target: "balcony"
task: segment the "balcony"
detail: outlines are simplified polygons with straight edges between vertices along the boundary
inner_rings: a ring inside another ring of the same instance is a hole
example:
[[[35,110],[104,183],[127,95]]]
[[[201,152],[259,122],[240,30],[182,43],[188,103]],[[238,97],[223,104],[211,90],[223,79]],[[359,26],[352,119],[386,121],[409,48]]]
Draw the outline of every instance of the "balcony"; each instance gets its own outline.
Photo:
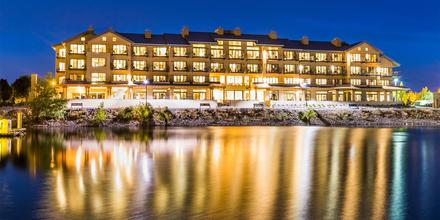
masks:
[[[177,68],[175,67],[174,66],[173,71],[178,72],[187,72],[188,71],[188,67]]]
[[[146,71],[149,69],[145,66],[146,67],[140,67],[132,66],[132,69],[135,71]]]
[[[128,52],[126,51],[112,51],[112,55],[128,55]]]
[[[208,70],[208,68],[204,68],[200,69],[196,68],[191,69],[194,71],[192,72],[207,72]]]
[[[112,70],[127,70],[127,66],[112,66]]]
[[[69,70],[86,70],[86,69],[85,65],[81,66],[78,66],[80,67],[74,66],[69,66]]]

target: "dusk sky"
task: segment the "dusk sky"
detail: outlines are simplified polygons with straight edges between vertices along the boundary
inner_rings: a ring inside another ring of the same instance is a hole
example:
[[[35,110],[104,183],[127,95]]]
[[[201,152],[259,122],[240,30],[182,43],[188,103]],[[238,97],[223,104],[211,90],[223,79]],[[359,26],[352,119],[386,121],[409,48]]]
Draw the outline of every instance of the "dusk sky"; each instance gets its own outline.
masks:
[[[143,33],[144,29],[148,29],[155,33],[179,33],[183,25],[188,26],[191,31],[212,31],[219,26],[229,29],[240,27],[243,33],[251,33],[266,34],[273,30],[277,32],[279,37],[297,39],[304,35],[308,36],[311,40],[330,40],[335,37],[339,37],[343,40],[352,43],[359,41],[366,41],[381,49],[385,54],[401,64],[400,71],[405,85],[417,90],[426,85],[433,89],[440,88],[440,1],[348,1],[344,0],[334,1],[233,1],[229,0],[221,1],[141,1],[100,1],[80,0],[72,1],[46,0],[40,1],[32,0],[24,1],[0,0],[0,78],[7,78],[10,82],[20,75],[36,72],[42,75],[47,72],[54,72],[54,52],[50,46],[86,30],[91,24],[99,34],[111,27],[118,32],[132,32]]]

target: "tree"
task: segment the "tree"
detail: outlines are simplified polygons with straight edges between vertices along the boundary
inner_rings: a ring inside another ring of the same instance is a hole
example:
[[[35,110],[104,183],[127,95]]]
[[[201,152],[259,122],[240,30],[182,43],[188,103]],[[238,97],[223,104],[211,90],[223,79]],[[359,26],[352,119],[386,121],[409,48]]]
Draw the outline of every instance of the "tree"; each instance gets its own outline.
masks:
[[[8,81],[5,79],[0,79],[0,100],[1,102],[5,102],[9,100],[10,100],[12,93],[12,89],[9,85]]]
[[[424,89],[423,87],[419,93],[418,92],[419,100],[433,100],[433,95],[431,91],[426,87],[424,87]]]
[[[39,121],[46,119],[61,119],[64,115],[66,104],[66,100],[57,98],[55,97],[56,93],[55,89],[52,83],[53,81],[50,75],[45,76],[47,77],[42,78],[38,82],[36,86],[36,97],[32,100],[31,105],[32,116],[34,120]]]
[[[31,80],[30,76],[21,76],[13,82],[11,86],[13,91],[13,97],[16,98],[26,98],[26,101],[29,96],[30,89],[31,85]]]

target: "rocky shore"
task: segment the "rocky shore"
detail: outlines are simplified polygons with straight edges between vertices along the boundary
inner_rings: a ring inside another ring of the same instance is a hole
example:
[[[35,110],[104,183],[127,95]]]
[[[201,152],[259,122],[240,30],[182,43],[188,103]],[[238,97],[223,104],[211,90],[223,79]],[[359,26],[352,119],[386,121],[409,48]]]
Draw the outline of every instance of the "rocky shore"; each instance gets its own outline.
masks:
[[[150,126],[194,127],[203,126],[303,126],[307,125],[316,126],[362,127],[440,127],[440,110],[434,109],[417,109],[413,108],[399,109],[376,109],[372,108],[358,109],[344,109],[312,110],[317,114],[308,121],[303,120],[298,116],[308,110],[259,109],[228,109],[192,109],[164,111],[162,110],[155,110],[148,124]],[[100,124],[93,123],[97,110],[91,109],[86,110],[67,110],[64,119],[56,120],[49,120],[36,124],[31,125],[31,127],[92,127],[96,126],[105,127],[138,127],[146,125],[136,120],[128,118],[121,119],[120,114],[121,110],[111,109],[106,109],[106,119]]]

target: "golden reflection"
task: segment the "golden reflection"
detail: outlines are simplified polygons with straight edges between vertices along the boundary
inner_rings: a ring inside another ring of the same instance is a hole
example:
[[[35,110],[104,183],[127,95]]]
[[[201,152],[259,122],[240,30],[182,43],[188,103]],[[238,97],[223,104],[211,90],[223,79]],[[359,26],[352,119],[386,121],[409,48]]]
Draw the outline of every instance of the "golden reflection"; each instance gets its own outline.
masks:
[[[41,216],[51,218],[61,213],[75,217],[96,216],[120,219],[139,216],[180,218],[186,215],[199,217],[268,219],[272,218],[355,219],[369,217],[376,219],[387,218],[385,210],[389,203],[390,181],[390,166],[400,161],[392,161],[391,152],[393,129],[386,129],[295,127],[215,127],[200,129],[171,129],[167,131],[155,131],[143,140],[135,133],[120,137],[106,133],[106,140],[96,140],[93,135],[61,136],[55,138],[49,143],[36,144],[37,137],[26,137],[23,144],[0,138],[0,161],[7,160],[14,154],[25,156],[31,175],[36,170],[51,170],[45,182],[43,199],[40,203]]]

